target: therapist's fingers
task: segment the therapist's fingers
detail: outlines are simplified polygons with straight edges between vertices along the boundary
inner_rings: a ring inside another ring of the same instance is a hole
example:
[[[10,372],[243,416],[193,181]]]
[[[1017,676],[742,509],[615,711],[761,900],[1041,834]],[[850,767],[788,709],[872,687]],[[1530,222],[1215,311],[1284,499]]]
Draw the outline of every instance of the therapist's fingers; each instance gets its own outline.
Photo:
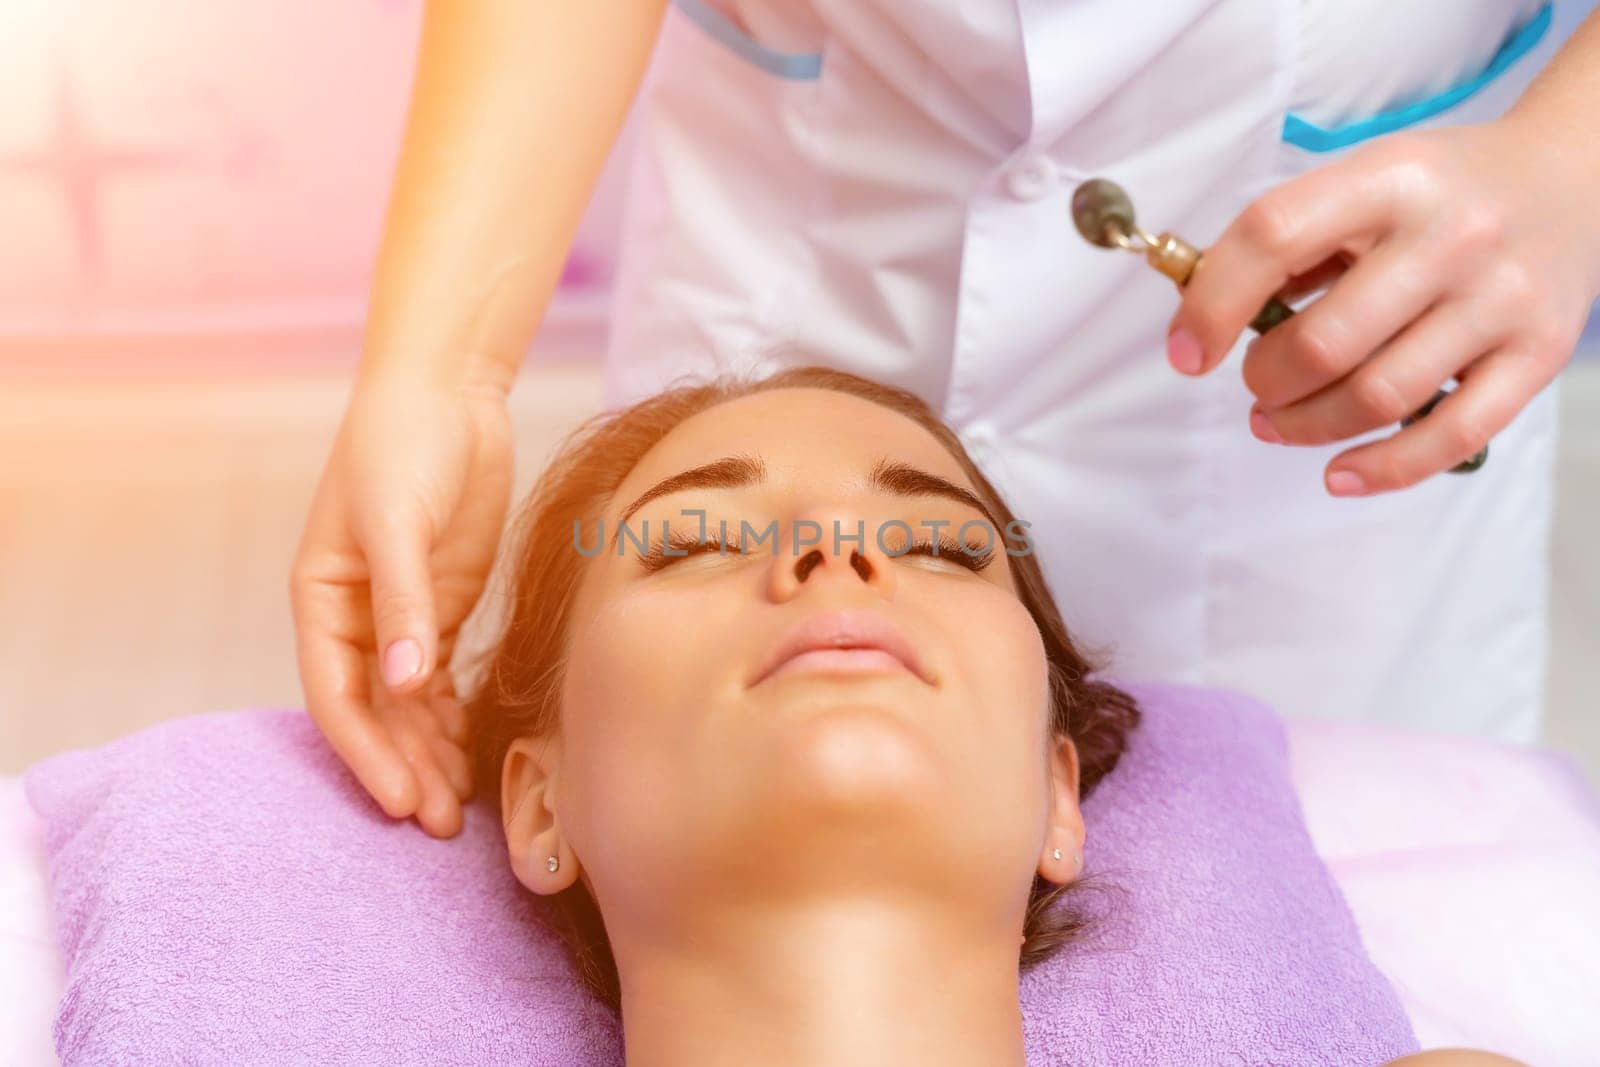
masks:
[[[399,708],[396,714],[403,714],[427,743],[438,765],[461,801],[469,800],[473,790],[470,764],[465,741],[451,736],[448,718],[452,707],[460,709],[459,701],[455,698],[448,670],[441,670],[430,683],[427,693],[388,696]]]
[[[1304,297],[1321,291],[1336,281],[1352,266],[1356,258],[1350,251],[1339,250],[1309,270],[1292,277],[1275,295],[1285,303],[1292,304]]]
[[[411,693],[423,689],[432,672],[438,636],[429,556],[434,536],[427,519],[417,510],[375,509],[368,514],[376,524],[362,533],[363,547],[371,573],[371,608],[383,684],[395,693]]]
[[[442,732],[446,738],[458,745],[465,745],[470,739],[470,725],[465,707],[459,698],[454,693],[446,693],[435,696],[432,702],[437,714]]]
[[[453,789],[458,799],[463,802],[469,800],[473,793],[473,785],[470,761],[462,749],[447,739],[435,733],[425,736],[436,763]]]
[[[452,836],[460,830],[462,823],[461,801],[423,732],[407,721],[397,719],[390,725],[396,744],[416,774],[421,786],[421,798],[415,813],[419,825],[431,836],[443,838]]]
[[[361,650],[332,631],[325,619],[337,594],[314,586],[298,588],[294,596],[297,634],[297,655],[308,711],[334,749],[362,785],[390,817],[402,818],[413,814],[419,801],[420,790],[417,776],[367,702],[366,659]]]
[[[1426,246],[1396,240],[1384,243],[1345,272],[1324,295],[1247,346],[1241,369],[1243,381],[1267,411],[1290,405],[1344,378],[1428,309],[1438,297],[1444,270]],[[1459,352],[1457,367],[1481,351]]]
[[[452,741],[442,732],[441,725],[433,707],[434,698],[421,696],[400,697],[404,707],[399,713],[427,748],[433,764],[448,783],[458,800],[465,801],[472,796],[472,780],[470,762],[462,745]]]
[[[1309,396],[1283,407],[1263,409],[1260,404],[1252,409],[1252,431],[1263,440],[1296,445],[1320,445],[1391,426],[1423,407],[1465,364],[1494,349],[1503,337],[1486,325],[1467,300],[1449,300],[1438,305],[1405,328],[1401,334],[1344,378]]]
[[[428,691],[397,695],[381,687],[375,660],[369,657],[369,684],[375,687],[375,711],[419,782],[419,799],[414,814],[429,833],[440,836],[440,827],[449,825],[451,801],[464,801],[471,796],[471,771],[463,746],[452,741],[445,735],[437,704],[445,695],[439,682],[430,680]],[[447,836],[455,831],[445,829],[442,835]],[[439,795],[448,790],[450,798]]]
[[[439,666],[430,677],[427,689],[429,696],[428,705],[441,732],[451,742],[463,747],[469,742],[471,731],[467,712],[456,691],[455,681],[449,666],[452,661],[457,632],[441,635],[437,655]]]
[[[1336,253],[1371,247],[1395,226],[1400,214],[1401,183],[1391,180],[1380,145],[1376,143],[1337,162],[1319,168],[1272,189],[1247,206],[1204,253],[1183,291],[1181,305],[1168,327],[1169,359],[1184,373],[1205,373],[1221,361],[1265,303],[1296,276],[1312,270]]]
[[[1467,460],[1487,445],[1548,381],[1544,363],[1517,349],[1501,348],[1470,364],[1461,374],[1461,383],[1435,406],[1429,414],[1384,440],[1366,443],[1334,457],[1324,474],[1327,491],[1338,496],[1358,496],[1405,488]]]

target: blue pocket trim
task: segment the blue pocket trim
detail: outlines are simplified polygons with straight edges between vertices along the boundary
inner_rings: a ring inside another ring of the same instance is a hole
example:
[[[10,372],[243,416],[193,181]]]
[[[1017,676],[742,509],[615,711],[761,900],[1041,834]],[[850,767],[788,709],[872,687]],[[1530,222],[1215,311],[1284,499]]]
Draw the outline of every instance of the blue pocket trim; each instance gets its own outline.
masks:
[[[792,80],[816,80],[821,76],[822,53],[786,53],[769,49],[753,39],[721,12],[710,6],[703,0],[673,0],[677,7],[709,34],[743,58],[770,73]]]
[[[1317,126],[1291,113],[1286,116],[1282,132],[1282,141],[1315,152],[1329,152],[1427,119],[1465,100],[1493,81],[1540,41],[1552,23],[1553,0],[1544,5],[1537,15],[1504,42],[1486,69],[1477,76],[1444,92],[1404,107],[1332,129]]]

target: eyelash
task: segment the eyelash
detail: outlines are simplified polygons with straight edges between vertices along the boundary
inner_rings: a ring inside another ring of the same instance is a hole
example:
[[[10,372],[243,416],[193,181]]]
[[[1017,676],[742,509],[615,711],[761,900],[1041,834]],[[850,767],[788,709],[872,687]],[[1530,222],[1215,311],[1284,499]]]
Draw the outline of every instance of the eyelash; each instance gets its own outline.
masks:
[[[699,540],[687,534],[674,532],[669,535],[666,545],[686,555],[666,555],[661,541],[652,545],[648,552],[635,556],[647,572],[653,573],[689,556],[706,553],[740,554],[741,550],[736,546],[724,548],[726,543],[715,537]],[[978,551],[982,544],[968,542],[965,548],[951,536],[939,535],[937,558],[947,558],[976,573],[987,569],[994,557],[993,547]],[[912,541],[899,555],[921,555],[934,556],[934,542],[930,540]]]

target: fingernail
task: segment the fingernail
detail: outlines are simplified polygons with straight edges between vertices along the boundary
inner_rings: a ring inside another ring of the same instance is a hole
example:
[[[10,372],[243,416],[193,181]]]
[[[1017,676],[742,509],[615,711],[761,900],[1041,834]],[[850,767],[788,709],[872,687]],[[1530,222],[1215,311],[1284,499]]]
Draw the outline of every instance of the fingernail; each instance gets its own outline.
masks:
[[[1366,493],[1366,484],[1360,475],[1353,471],[1347,470],[1340,470],[1330,474],[1327,479],[1327,485],[1331,493],[1338,496],[1360,495]]]
[[[1257,438],[1268,443],[1277,444],[1284,444],[1284,439],[1275,429],[1269,419],[1260,410],[1252,410],[1249,418],[1251,431]]]
[[[385,684],[392,687],[403,684],[418,672],[422,664],[422,653],[419,643],[410,637],[397,640],[391,643],[384,655],[382,672]]]
[[[1183,373],[1194,374],[1199,370],[1203,359],[1201,347],[1195,335],[1184,326],[1168,334],[1167,342],[1168,358],[1173,367]]]

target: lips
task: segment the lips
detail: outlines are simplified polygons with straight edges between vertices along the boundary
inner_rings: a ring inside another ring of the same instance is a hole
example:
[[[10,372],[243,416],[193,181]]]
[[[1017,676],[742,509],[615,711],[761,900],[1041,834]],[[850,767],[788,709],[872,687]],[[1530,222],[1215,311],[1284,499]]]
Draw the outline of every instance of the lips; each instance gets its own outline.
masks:
[[[911,643],[900,628],[885,616],[871,610],[852,609],[819,612],[806,617],[784,635],[758,668],[749,685],[758,684],[798,657],[821,651],[858,650],[877,650],[880,656],[841,657],[813,657],[813,662],[838,665],[847,658],[859,660],[859,666],[867,668],[882,661],[881,653],[886,653],[928,684],[933,682]]]

